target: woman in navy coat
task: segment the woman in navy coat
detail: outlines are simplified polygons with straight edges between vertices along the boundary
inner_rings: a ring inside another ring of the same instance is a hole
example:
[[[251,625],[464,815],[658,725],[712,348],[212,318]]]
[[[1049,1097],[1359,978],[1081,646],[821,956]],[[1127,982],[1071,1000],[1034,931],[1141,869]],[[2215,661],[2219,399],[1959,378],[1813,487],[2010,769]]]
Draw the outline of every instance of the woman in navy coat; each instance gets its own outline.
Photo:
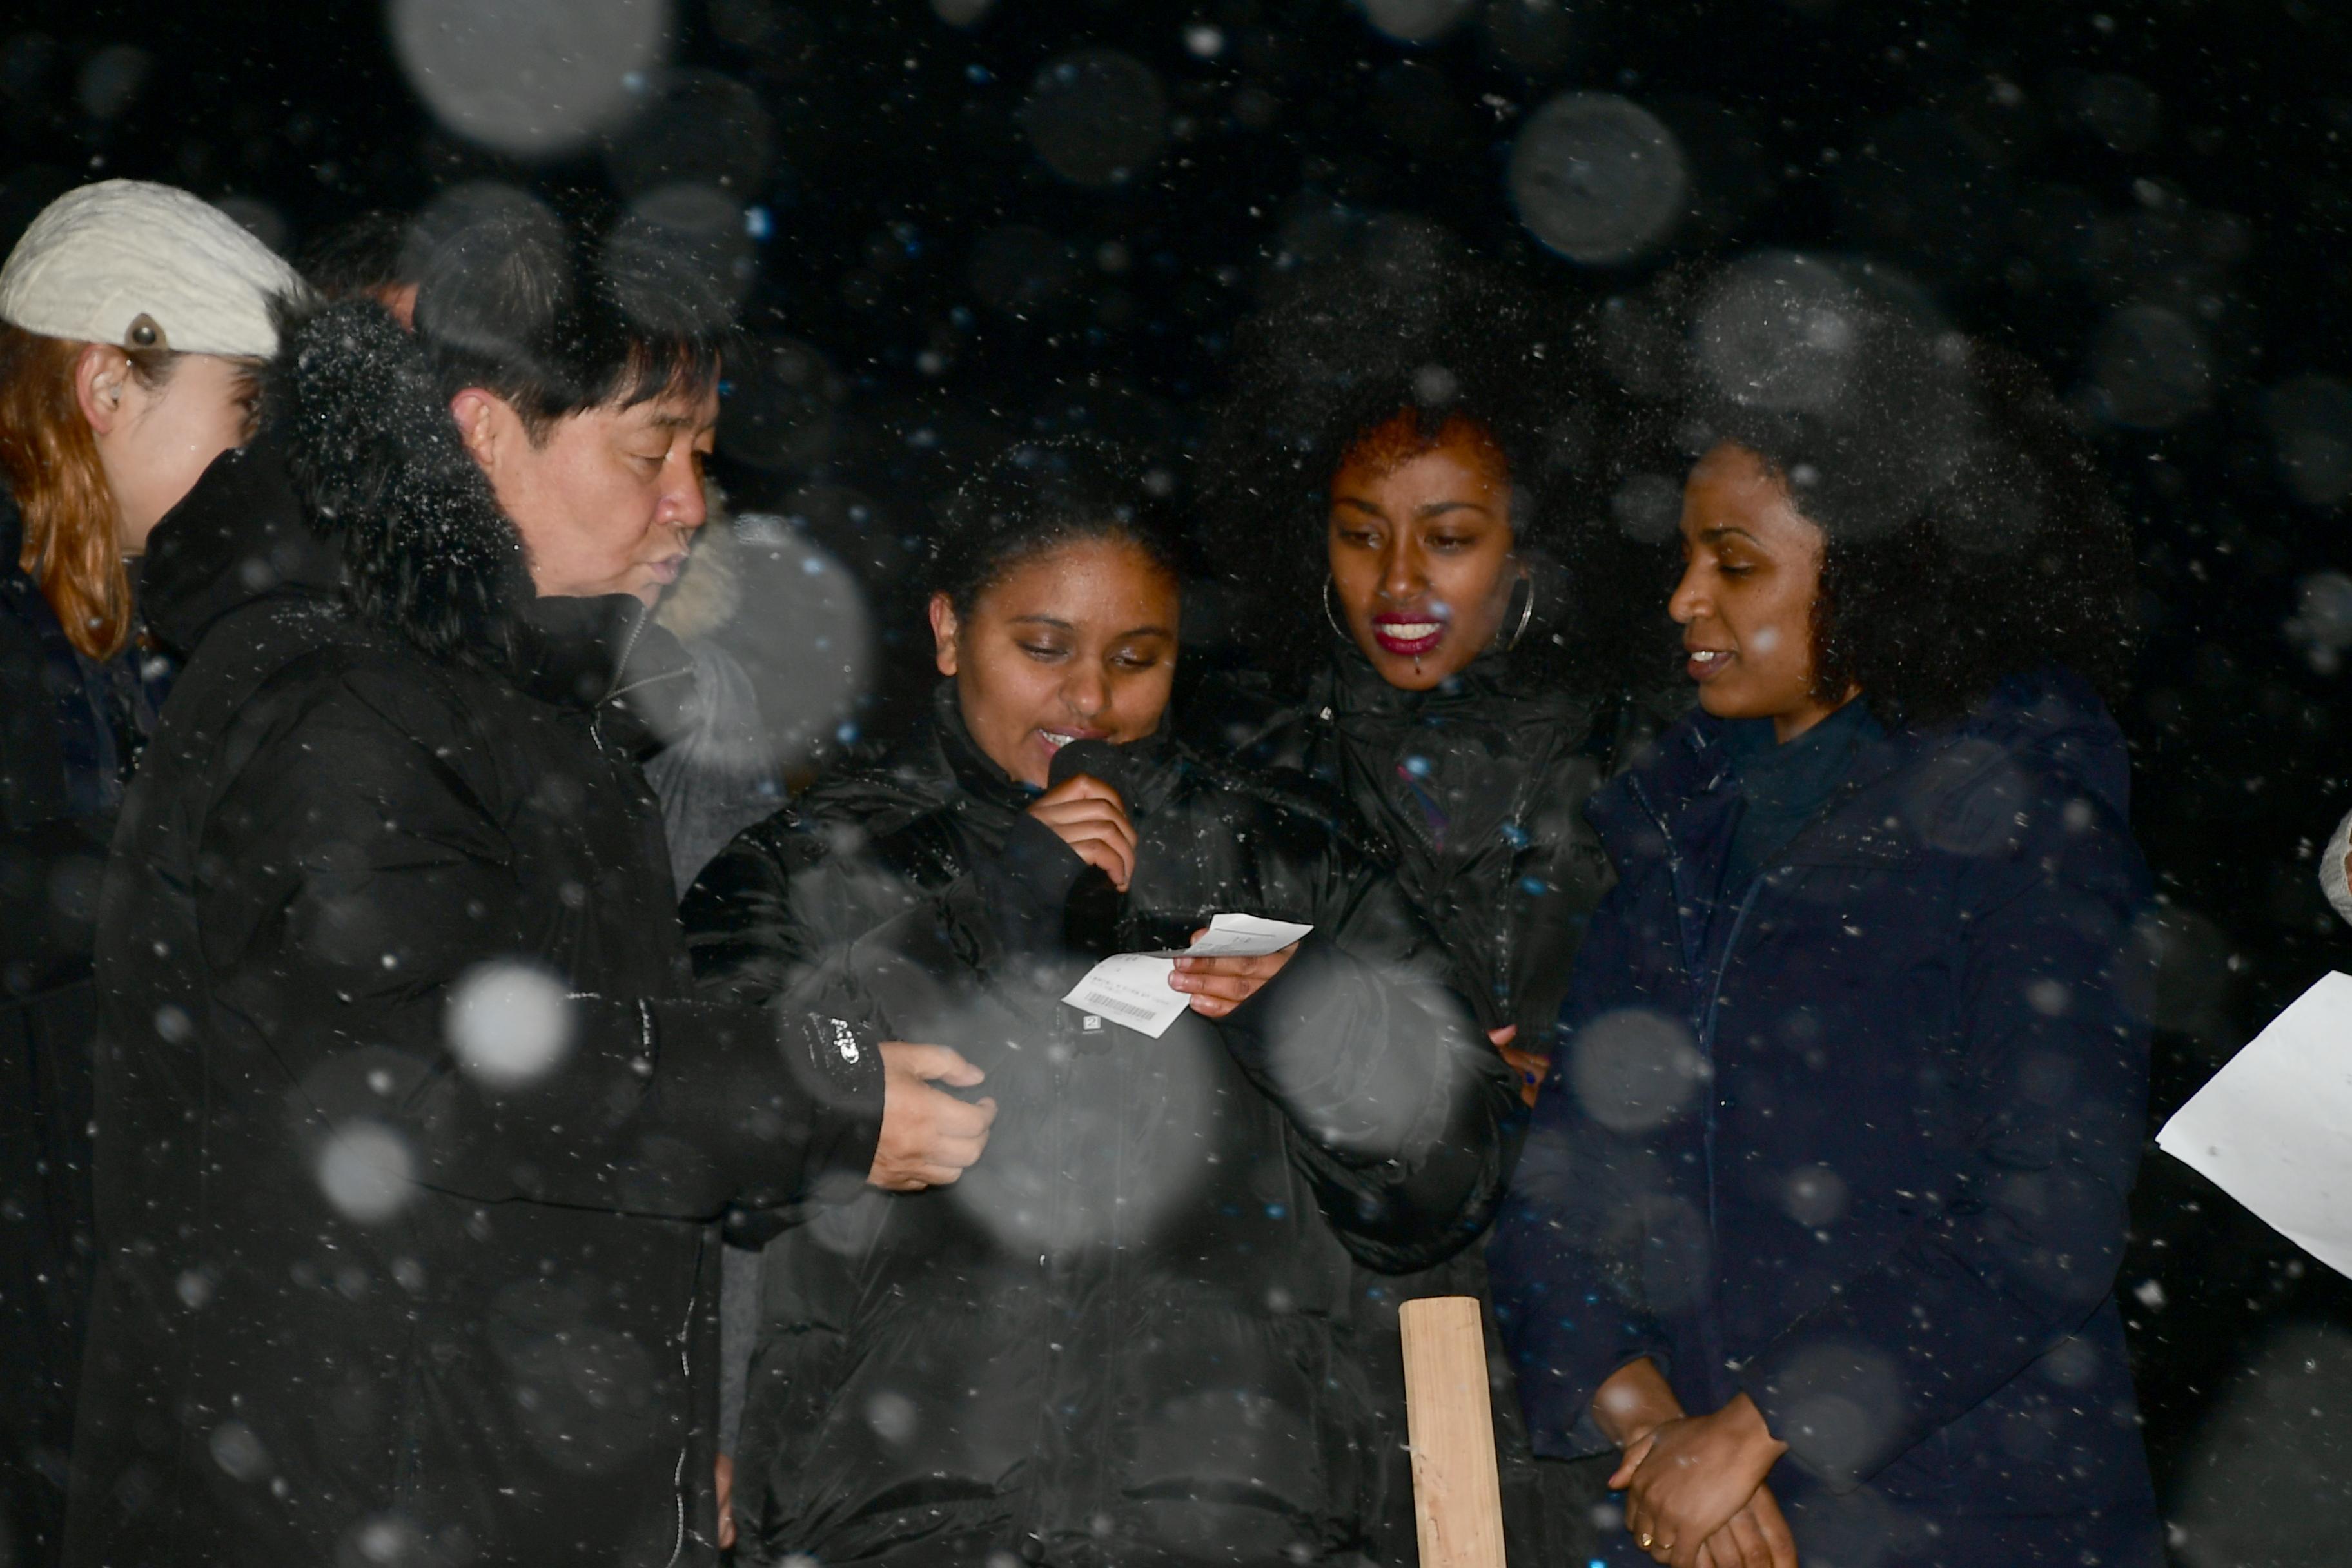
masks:
[[[1694,326],[1696,450],[1681,521],[1685,568],[1671,601],[1701,703],[1590,809],[1621,880],[1596,913],[1563,1016],[1560,1051],[1491,1254],[1496,1298],[1538,1452],[1620,1451],[1626,1528],[1610,1552],[1688,1568],[1976,1568],[2158,1563],[2159,1533],[2113,1289],[2146,1113],[2146,1030],[2123,973],[2149,883],[2128,828],[2126,744],[2092,684],[2116,671],[2130,619],[2129,542],[2053,399],[1995,351],[1926,331],[1813,263],[1787,258],[1723,279]]]

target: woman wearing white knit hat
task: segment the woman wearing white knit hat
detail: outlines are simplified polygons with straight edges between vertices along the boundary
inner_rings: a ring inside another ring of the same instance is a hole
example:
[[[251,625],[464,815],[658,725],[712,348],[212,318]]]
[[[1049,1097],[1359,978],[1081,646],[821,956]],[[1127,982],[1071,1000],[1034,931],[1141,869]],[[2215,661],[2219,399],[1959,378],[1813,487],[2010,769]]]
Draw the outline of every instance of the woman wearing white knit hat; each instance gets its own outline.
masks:
[[[277,349],[276,304],[307,292],[295,271],[218,209],[181,189],[116,179],[75,189],[43,209],[0,268],[0,1185],[24,1200],[0,1207],[0,1542],[13,1542],[19,1561],[48,1561],[58,1535],[89,1247],[90,945],[99,876],[126,776],[161,691],[138,658],[131,566],[154,527],[222,451],[245,441],[257,395],[256,371]]]

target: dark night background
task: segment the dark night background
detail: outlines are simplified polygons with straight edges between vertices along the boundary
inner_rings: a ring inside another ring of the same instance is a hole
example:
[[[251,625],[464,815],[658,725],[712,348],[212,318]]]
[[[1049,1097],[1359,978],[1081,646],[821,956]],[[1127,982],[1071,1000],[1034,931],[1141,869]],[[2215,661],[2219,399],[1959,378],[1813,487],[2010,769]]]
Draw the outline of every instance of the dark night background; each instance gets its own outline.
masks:
[[[2314,852],[2352,799],[2352,747],[2335,653],[2352,643],[2352,582],[2339,577],[2351,460],[2352,248],[2352,10],[2335,0],[1972,5],[1907,0],[1465,0],[1465,20],[1426,47],[1399,43],[1339,0],[677,0],[669,54],[629,125],[551,163],[504,159],[442,129],[404,79],[379,4],[19,4],[0,23],[0,246],[60,190],[114,174],[171,181],[222,201],[289,253],[364,207],[413,208],[470,179],[601,184],[625,202],[683,176],[717,185],[755,214],[745,320],[763,355],[734,375],[719,470],[739,505],[796,518],[862,575],[884,628],[914,626],[908,578],[929,506],[971,458],[1015,432],[1087,426],[1179,447],[1196,434],[1233,326],[1274,272],[1312,263],[1382,213],[1431,217],[1567,299],[1599,299],[1686,256],[1772,245],[1867,252],[1906,271],[1957,326],[2013,342],[2079,397],[2139,532],[2145,650],[2122,719],[2137,751],[2137,826],[2162,881],[2157,1121],[2326,968],[2352,968],[2352,942],[2315,887]],[[2352,1458],[2334,1411],[2352,1399],[2352,1289],[2151,1145],[2123,1280],[2151,1448],[2185,1563],[2340,1562]],[[1518,223],[1504,178],[1513,136],[1546,99],[1572,89],[1623,93],[1674,128],[1695,171],[1694,208],[1666,242],[1624,268],[1585,268],[1545,251]],[[1158,80],[1160,141],[1140,84],[1080,154],[1138,138],[1131,178],[1084,187],[1048,168],[1024,103],[1047,62],[1089,46],[1125,51]],[[921,685],[919,651],[899,639],[865,722],[881,729]]]

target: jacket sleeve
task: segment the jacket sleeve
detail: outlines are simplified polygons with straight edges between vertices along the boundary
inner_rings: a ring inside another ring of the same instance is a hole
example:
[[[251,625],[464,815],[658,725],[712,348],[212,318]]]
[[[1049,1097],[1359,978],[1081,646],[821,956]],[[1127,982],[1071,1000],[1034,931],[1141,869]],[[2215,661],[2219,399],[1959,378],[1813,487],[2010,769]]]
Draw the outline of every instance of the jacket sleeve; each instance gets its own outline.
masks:
[[[1334,841],[1328,849],[1313,906],[1317,931],[1265,987],[1221,1022],[1225,1040],[1240,1065],[1287,1114],[1294,1161],[1314,1187],[1324,1212],[1352,1255],[1370,1268],[1396,1274],[1431,1268],[1483,1233],[1503,1192],[1526,1121],[1512,1073],[1475,1026],[1463,1001],[1441,983],[1435,947],[1393,881]]]
[[[1902,1242],[1747,1362],[1738,1379],[1797,1463],[1839,1491],[1858,1486],[1930,1434],[1964,1415],[2083,1325],[2110,1294],[2127,1231],[2126,1202],[2142,1146],[2147,1088],[2147,1037],[2118,984],[2132,922],[2147,895],[2145,865],[2123,819],[2053,778],[2018,791],[1979,785],[1956,808],[2021,823],[2013,853],[1969,857],[1958,875],[1963,1148],[1951,1192],[1928,1195],[1923,1216]],[[1953,841],[1983,842],[1982,833],[1964,826]]]
[[[229,781],[206,815],[197,898],[210,973],[224,977],[215,1000],[262,1033],[294,1086],[290,1109],[314,1136],[334,1140],[356,1115],[390,1124],[415,1182],[484,1201],[517,1198],[622,1212],[709,1218],[735,1201],[778,1203],[863,1183],[879,1134],[883,1074],[873,1039],[845,1022],[688,998],[601,994],[594,974],[552,974],[530,957],[564,914],[527,895],[513,846],[449,751],[418,740],[465,721],[448,709],[419,714],[428,700],[362,674],[347,675],[298,704],[259,703],[228,738]],[[535,1022],[545,1026],[537,1060],[467,1058],[468,1040],[510,1047]],[[481,963],[510,959],[523,977],[506,992],[476,988]],[[453,1002],[462,995],[485,1001],[472,1030]],[[521,1011],[501,1010],[508,995],[526,998]]]
[[[1670,1339],[1642,1286],[1643,1220],[1661,1163],[1644,1137],[1604,1126],[1589,1115],[1573,1082],[1576,1050],[1585,1026],[1634,1002],[1625,978],[1636,972],[1631,887],[1619,881],[1601,898],[1580,948],[1557,1032],[1560,1046],[1537,1102],[1523,1153],[1488,1245],[1487,1255],[1498,1328],[1511,1357],[1533,1444],[1539,1454],[1562,1458],[1600,1452],[1612,1446],[1592,1419],[1590,1406],[1601,1384],[1622,1367],[1646,1356],[1664,1373],[1671,1372]]]

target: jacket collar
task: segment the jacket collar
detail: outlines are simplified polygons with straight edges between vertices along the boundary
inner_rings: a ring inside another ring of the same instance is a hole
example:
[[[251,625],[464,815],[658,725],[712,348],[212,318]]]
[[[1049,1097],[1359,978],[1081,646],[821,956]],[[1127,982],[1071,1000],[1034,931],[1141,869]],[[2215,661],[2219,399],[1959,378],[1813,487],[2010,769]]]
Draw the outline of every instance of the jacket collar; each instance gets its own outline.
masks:
[[[964,722],[953,679],[943,679],[935,686],[929,717],[899,756],[901,773],[911,762],[933,774],[943,786],[1013,815],[1024,811],[1043,792],[1012,777],[982,751]],[[1174,795],[1186,753],[1163,730],[1121,748],[1128,763],[1127,790],[1129,809],[1139,815],[1149,815]]]
[[[1792,845],[1787,858],[1796,863],[1900,858],[1904,838],[1916,821],[1964,791],[1989,768],[2024,753],[2122,815],[2128,810],[2128,761],[2121,733],[2088,683],[2062,669],[2044,669],[2009,678],[1966,716],[1935,724],[1895,726],[1863,746],[1823,816]],[[1597,794],[1587,812],[1614,860],[1648,853],[1679,856],[1713,842],[1721,808],[1738,796],[1737,778],[1722,740],[1724,721],[1696,709],[1662,734],[1649,757]],[[1891,830],[1886,811],[1850,812],[1851,803],[1911,769],[1919,773]]]
[[[287,473],[279,434],[268,431],[250,447],[224,453],[210,465],[186,497],[152,531],[141,575],[142,614],[147,627],[163,647],[184,658],[221,618],[242,605],[269,597],[331,601],[340,595],[343,574],[340,555],[310,524]]]
[[[1331,658],[1310,689],[1310,700],[1346,728],[1395,733],[1423,723],[1484,721],[1509,731],[1538,724],[1566,724],[1580,737],[1590,726],[1598,705],[1553,685],[1530,679],[1516,667],[1507,649],[1485,652],[1452,679],[1424,692],[1396,688],[1383,679],[1351,640],[1333,636]]]

